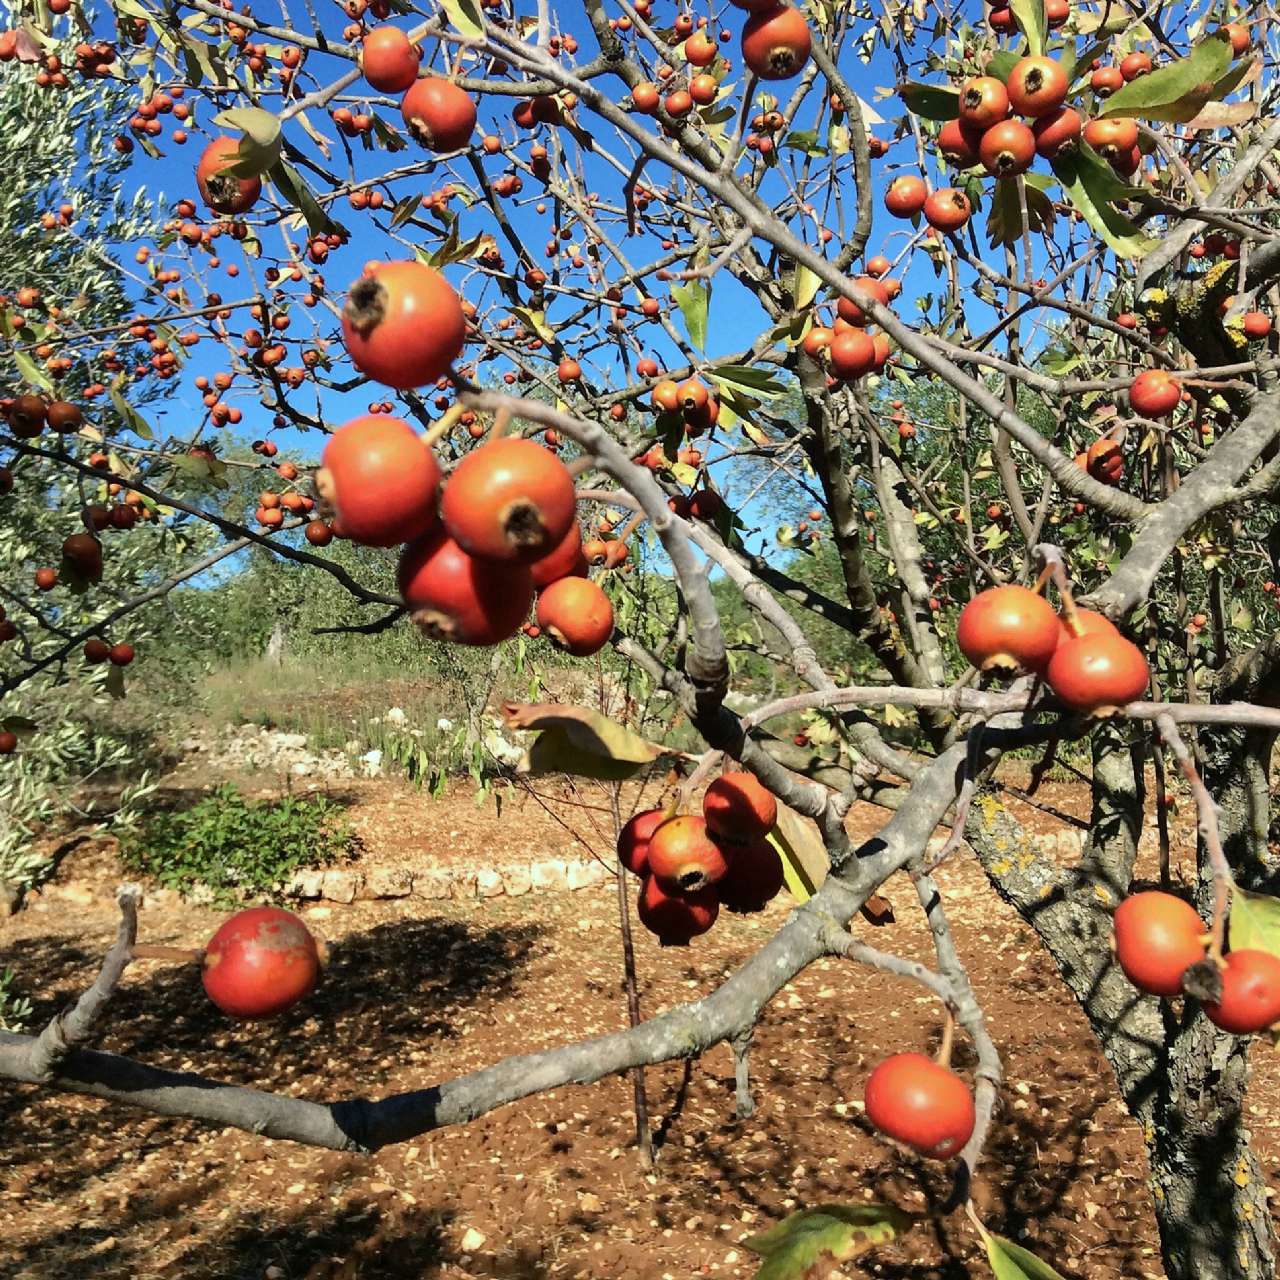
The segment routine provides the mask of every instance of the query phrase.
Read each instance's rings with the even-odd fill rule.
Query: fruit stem
[[[159,960],[198,964],[203,960],[204,950],[158,945],[137,944],[132,947],[130,953],[132,960]]]

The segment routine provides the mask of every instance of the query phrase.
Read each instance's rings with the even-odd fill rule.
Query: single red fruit
[[[1204,1004],[1205,1015],[1217,1026],[1235,1035],[1248,1035],[1265,1029],[1280,1021],[1280,958],[1267,951],[1246,949],[1229,952],[1222,975],[1223,989],[1220,1001]]]
[[[110,647],[108,658],[111,664],[120,667],[128,666],[134,660],[135,652],[133,646],[126,643],[120,643]]]
[[[761,839],[771,830],[777,819],[777,803],[775,798],[753,774],[746,772],[725,773],[710,784],[704,795],[703,810],[708,830],[716,837],[744,843]]]
[[[984,132],[979,144],[979,157],[985,169],[994,176],[1009,177],[1023,173],[1030,167],[1035,155],[1035,137],[1030,127],[1018,120],[1004,120],[992,126]]]
[[[720,907],[714,889],[709,888],[687,893],[673,892],[663,887],[655,877],[651,876],[645,880],[638,902],[638,915],[641,922],[649,931],[656,935],[663,946],[686,946],[691,939],[708,931],[715,922]]]
[[[470,142],[476,122],[476,105],[472,98],[458,85],[439,77],[428,76],[414,81],[406,92],[401,104],[402,116],[409,131],[422,146],[438,154],[462,149]]]
[[[446,483],[440,510],[449,532],[468,553],[494,560],[530,563],[541,558],[562,541],[575,517],[575,491],[570,473],[554,454],[533,440],[507,436],[476,448],[462,459]]]
[[[534,593],[532,577],[527,567],[471,557],[449,535],[441,523],[403,548],[397,571],[397,586],[417,625],[432,638],[470,645],[493,645],[513,635],[527,617]]]
[[[729,869],[714,888],[722,907],[741,914],[762,911],[782,889],[785,877],[781,857],[772,844],[762,839],[743,844],[734,844]]]
[[[1090,120],[1084,127],[1083,136],[1086,143],[1106,159],[1112,160],[1129,152],[1138,143],[1138,131],[1136,123],[1132,119],[1119,117]]]
[[[308,543],[317,547],[323,547],[329,545],[333,538],[333,530],[327,522],[321,519],[315,519],[308,522],[304,529],[304,535]]]
[[[355,419],[339,428],[326,444],[316,482],[320,495],[333,504],[345,536],[362,545],[388,547],[405,543],[426,532],[436,520],[441,471],[431,450],[409,424],[401,419],[379,414]]]
[[[810,30],[803,14],[795,7],[780,5],[775,8],[754,13],[744,26],[741,41],[741,50],[744,63],[758,78],[770,81],[788,79],[798,74],[810,58],[812,43]]]
[[[649,842],[655,830],[667,820],[669,815],[664,810],[656,809],[635,814],[623,827],[617,840],[617,854],[621,865],[634,874],[642,878],[649,876],[648,857]]]
[[[972,598],[961,612],[956,631],[957,644],[968,661],[981,671],[1023,668],[1030,671],[1041,671],[1048,664],[1058,646],[1060,625],[1058,615],[1043,597],[1020,585],[1008,585],[989,589]]]
[[[1154,418],[1162,417],[1172,412],[1181,400],[1181,383],[1165,370],[1149,369],[1137,375],[1130,387],[1129,393],[1130,403],[1135,412],[1145,417]]]
[[[980,76],[969,79],[961,88],[959,119],[963,122],[980,129],[988,129],[1008,116],[1010,104],[1009,95],[1003,82],[992,76]]]
[[[1139,698],[1146,692],[1149,680],[1149,669],[1145,658],[1137,647],[1121,635],[1095,632],[1061,645],[1048,665],[1046,679],[1058,700],[1074,710],[1100,713],[1122,706]]]
[[[258,1019],[276,1016],[292,1007],[316,989],[320,973],[320,955],[314,939],[299,917],[278,908],[263,906],[241,911],[223,923],[205,949],[201,978],[207,995],[223,1012],[240,1019]]]
[[[1190,903],[1168,893],[1149,891],[1130,895],[1117,908],[1114,918],[1116,957],[1127,978],[1138,989],[1153,995],[1170,998],[1181,994],[1183,973],[1205,958],[1206,950],[1203,938],[1207,928]]]
[[[43,398],[33,394],[24,394],[15,398],[10,408],[8,420],[10,429],[14,436],[24,439],[30,439],[39,435],[46,425],[47,405]]]
[[[78,431],[83,424],[83,417],[79,408],[74,404],[61,400],[55,400],[49,404],[46,413],[46,419],[50,428],[60,433],[69,434]]]
[[[1249,311],[1242,316],[1242,323],[1243,331],[1250,340],[1258,340],[1264,338],[1270,333],[1272,326],[1271,316],[1259,311]]]
[[[464,346],[466,322],[461,300],[443,276],[431,268],[412,260],[370,263],[350,291],[342,316],[344,341],[355,367],[368,377],[399,390],[421,387],[447,373]]]
[[[1131,81],[1151,72],[1153,68],[1152,58],[1144,52],[1134,52],[1123,58],[1119,65],[1120,73],[1125,81]]]
[[[1033,129],[1037,153],[1043,157],[1051,160],[1076,148],[1080,138],[1083,126],[1082,118],[1074,108],[1065,106],[1036,120]]]
[[[227,167],[236,163],[239,156],[239,140],[231,137],[219,137],[209,143],[198,162],[196,178],[201,197],[209,208],[218,213],[236,215],[248,211],[258,199],[262,188],[261,178],[255,177],[239,177],[223,172]]]
[[[860,328],[848,328],[836,334],[829,345],[828,354],[832,370],[837,377],[844,379],[854,379],[870,371],[876,364],[876,352],[873,337]]]
[[[607,595],[595,582],[583,577],[564,577],[545,588],[537,599],[536,622],[555,644],[574,656],[588,656],[597,652],[607,644],[614,628],[613,610]]]
[[[1115,486],[1123,478],[1125,466],[1124,454],[1119,444],[1113,439],[1103,437],[1091,444],[1086,454],[1086,468],[1092,477],[1102,483]]]
[[[982,128],[971,124],[959,118],[955,118],[944,123],[939,132],[938,139],[939,149],[943,155],[959,168],[967,168],[977,163],[979,158],[978,146],[983,132]]]
[[[85,643],[83,650],[85,661],[91,664],[99,664],[109,661],[112,647],[103,640],[97,637],[91,637]]]
[[[895,217],[908,218],[917,214],[922,210],[928,195],[927,185],[920,177],[912,175],[901,175],[894,179],[885,193],[884,202],[887,211]]]
[[[583,577],[587,575],[588,566],[582,543],[580,529],[575,519],[570,525],[564,536],[555,548],[530,566],[535,587],[540,590],[565,577]]]
[[[1090,80],[1090,86],[1097,95],[1103,98],[1108,97],[1122,87],[1125,81],[1118,67],[1103,67],[1093,71]]]
[[[654,832],[649,844],[648,859],[651,874],[669,890],[690,894],[715,883],[728,871],[729,862],[724,851],[709,835],[705,819],[695,815],[682,815],[668,820]]]
[[[953,232],[964,226],[971,216],[972,206],[967,196],[957,188],[941,188],[933,193],[926,201],[924,207],[924,216],[929,225],[935,229],[946,232]]]
[[[15,752],[18,744],[18,739],[16,734],[11,731],[4,730],[0,732],[0,755],[8,755]]]
[[[868,1079],[865,1092],[866,1116],[878,1130],[930,1158],[949,1159],[961,1150],[972,1134],[976,1119],[974,1103],[970,1089],[957,1074],[920,1053],[902,1053],[881,1061]]]
[[[1007,83],[1007,90],[1010,107],[1015,114],[1037,118],[1057,111],[1065,100],[1069,86],[1067,75],[1060,63],[1049,57],[1033,56],[1020,59],[1010,73]]]
[[[399,93],[409,89],[418,76],[421,52],[404,31],[392,25],[378,26],[367,33],[361,43],[360,62],[363,75],[372,87],[384,93]]]

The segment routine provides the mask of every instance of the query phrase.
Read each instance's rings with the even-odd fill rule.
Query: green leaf
[[[797,265],[792,286],[792,291],[795,308],[800,309],[806,307],[811,303],[816,295],[821,282],[817,274],[810,269],[802,265]]]
[[[1231,949],[1258,949],[1280,956],[1280,899],[1269,895],[1250,892],[1237,888],[1233,892],[1231,910],[1228,925],[1228,937]]]
[[[481,39],[484,33],[484,23],[478,6],[474,0],[440,0],[452,26],[463,36],[472,39]]]
[[[536,311],[520,306],[510,306],[510,310],[521,322],[526,328],[532,331],[545,342],[551,343],[555,341],[555,333],[545,320],[545,312],[540,310]]]
[[[691,342],[700,350],[705,349],[710,290],[704,281],[696,280],[685,284],[672,286],[671,294],[681,311]]]
[[[827,1205],[794,1213],[768,1231],[744,1240],[743,1245],[764,1259],[754,1280],[802,1280],[818,1273],[821,1264],[851,1259],[876,1246],[890,1242],[913,1225],[913,1219],[893,1206],[876,1204]]]
[[[800,904],[811,898],[825,878],[829,865],[829,857],[816,824],[779,800],[775,827],[765,838],[776,847],[783,861],[785,883],[789,893]]]
[[[112,698],[123,699],[126,695],[124,676],[124,671],[122,667],[112,664],[108,669],[104,683],[105,690]]]
[[[15,364],[24,380],[34,386],[40,387],[46,390],[52,390],[52,383],[42,369],[25,352],[15,349],[11,353]]]
[[[271,170],[271,178],[282,193],[299,209],[307,224],[309,231],[313,234],[344,233],[344,228],[332,219],[319,204],[306,182],[296,170],[285,161],[280,161]]]
[[[1028,53],[1032,56],[1041,56],[1044,52],[1048,29],[1044,0],[1011,0],[1010,9],[1018,26],[1026,37]]]
[[[1083,143],[1073,155],[1060,157],[1053,164],[1054,170],[1073,205],[1119,257],[1125,259],[1140,258],[1158,243],[1142,233],[1138,227],[1110,203],[1117,186],[1123,191],[1127,190],[1101,158]]]
[[[945,121],[959,117],[960,90],[952,86],[934,85],[912,82],[906,82],[898,86],[897,91],[910,111],[927,119]]]
[[[995,53],[988,62],[986,68],[986,74],[994,77],[1006,83],[1013,69],[1024,55],[1022,51],[1010,50],[1002,50]]]
[[[246,107],[223,111],[214,117],[213,122],[223,128],[241,132],[256,145],[263,148],[272,146],[279,140],[281,132],[281,121],[272,113],[259,108]]]
[[[34,732],[37,728],[36,722],[22,715],[13,714],[0,719],[0,729],[18,734]]]
[[[112,404],[129,429],[144,440],[151,440],[155,437],[150,425],[142,416],[125,398],[119,390],[119,379],[108,388],[108,394]]]
[[[1002,1237],[995,1235],[985,1235],[984,1238],[991,1267],[997,1280],[1063,1280],[1058,1272],[1024,1248]]]
[[[1185,122],[1195,117],[1207,102],[1213,99],[1217,82],[1222,78],[1231,62],[1232,54],[1230,43],[1225,36],[1214,35],[1201,42],[1187,57],[1170,62],[1126,84],[1103,103],[1099,117],[1140,117],[1170,122]]]
[[[777,379],[776,375],[770,371],[751,367],[735,366],[715,366],[708,370],[709,376],[718,384],[729,383],[747,389],[752,395],[767,399],[776,398],[786,393],[788,387]]]

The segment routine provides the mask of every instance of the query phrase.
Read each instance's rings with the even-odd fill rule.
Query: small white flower
[[[453,721],[442,717],[437,720],[436,729],[441,732],[449,732],[454,728]]]
[[[397,726],[401,726],[407,723],[408,718],[405,712],[399,707],[392,707],[386,714],[385,719],[387,723]]]

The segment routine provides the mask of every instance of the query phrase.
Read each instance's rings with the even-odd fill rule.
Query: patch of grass
[[[356,840],[337,803],[321,795],[250,801],[231,784],[223,784],[185,811],[152,813],[121,841],[120,856],[127,869],[149,875],[164,886],[188,893],[201,886],[221,903],[276,894],[295,871],[328,864],[354,849]]]

